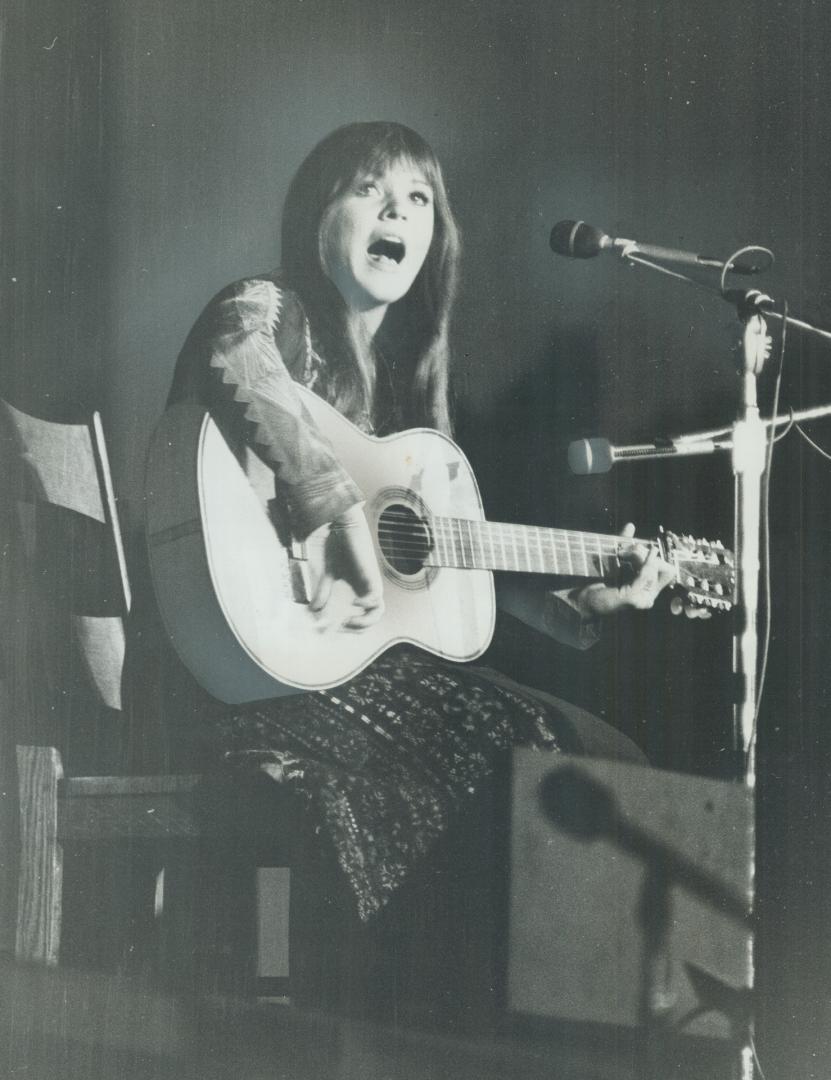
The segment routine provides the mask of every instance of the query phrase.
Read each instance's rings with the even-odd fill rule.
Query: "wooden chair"
[[[125,654],[125,621],[131,607],[130,585],[100,417],[96,412],[90,424],[62,424],[35,418],[0,400],[0,503],[13,536],[2,553],[17,555],[14,570],[4,564],[11,607],[6,606],[6,622],[13,627],[11,653],[7,649],[5,677],[0,676],[0,702],[5,720],[17,719],[28,733],[38,728],[38,707],[38,682],[50,679],[45,671],[30,671],[33,635],[51,630],[50,608],[42,605],[44,591],[60,593],[75,656],[80,656],[86,679],[104,710],[121,711],[121,680]],[[16,758],[19,793],[19,843],[14,952],[18,958],[54,966],[58,962],[61,940],[63,848],[67,843],[176,842],[172,850],[181,851],[181,842],[228,837],[244,817],[239,812],[247,797],[246,785],[236,776],[163,775],[153,776],[65,776],[61,755],[55,746],[17,743]],[[157,917],[164,909],[164,872],[160,873],[152,899]],[[62,643],[40,643],[41,654],[53,653]],[[67,693],[67,687],[52,685],[53,694]],[[20,577],[28,579],[21,592]]]

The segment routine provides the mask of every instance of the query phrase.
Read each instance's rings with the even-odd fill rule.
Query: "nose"
[[[385,219],[389,218],[392,219],[406,218],[406,206],[405,195],[390,190],[382,208],[381,217]]]

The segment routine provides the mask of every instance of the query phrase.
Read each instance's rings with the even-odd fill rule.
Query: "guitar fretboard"
[[[621,557],[637,543],[649,547],[656,547],[654,541],[642,541],[614,536],[557,529],[435,516],[430,522],[433,544],[425,560],[427,565],[472,569],[511,571],[585,577],[606,577],[620,566]]]

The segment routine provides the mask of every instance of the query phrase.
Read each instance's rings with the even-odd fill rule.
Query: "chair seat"
[[[236,851],[253,844],[252,817],[257,817],[262,827],[256,830],[256,842],[266,842],[271,865],[285,865],[286,835],[292,833],[279,804],[281,787],[265,777],[244,777],[232,772],[178,775],[63,777],[61,757],[54,747],[17,746],[21,847],[16,944],[17,957],[53,964],[57,963],[61,930],[61,900],[64,844],[145,843],[212,841],[234,841]],[[262,799],[264,788],[270,802],[264,806]]]

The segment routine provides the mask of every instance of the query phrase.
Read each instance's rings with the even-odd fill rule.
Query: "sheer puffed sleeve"
[[[195,396],[213,413],[218,422],[247,444],[274,470],[276,491],[285,500],[292,529],[299,540],[364,499],[362,493],[336,459],[332,447],[307,414],[296,391],[295,379],[305,381],[311,359],[305,317],[296,298],[267,278],[243,281],[223,291],[209,304],[189,335],[178,362],[169,402]]]

